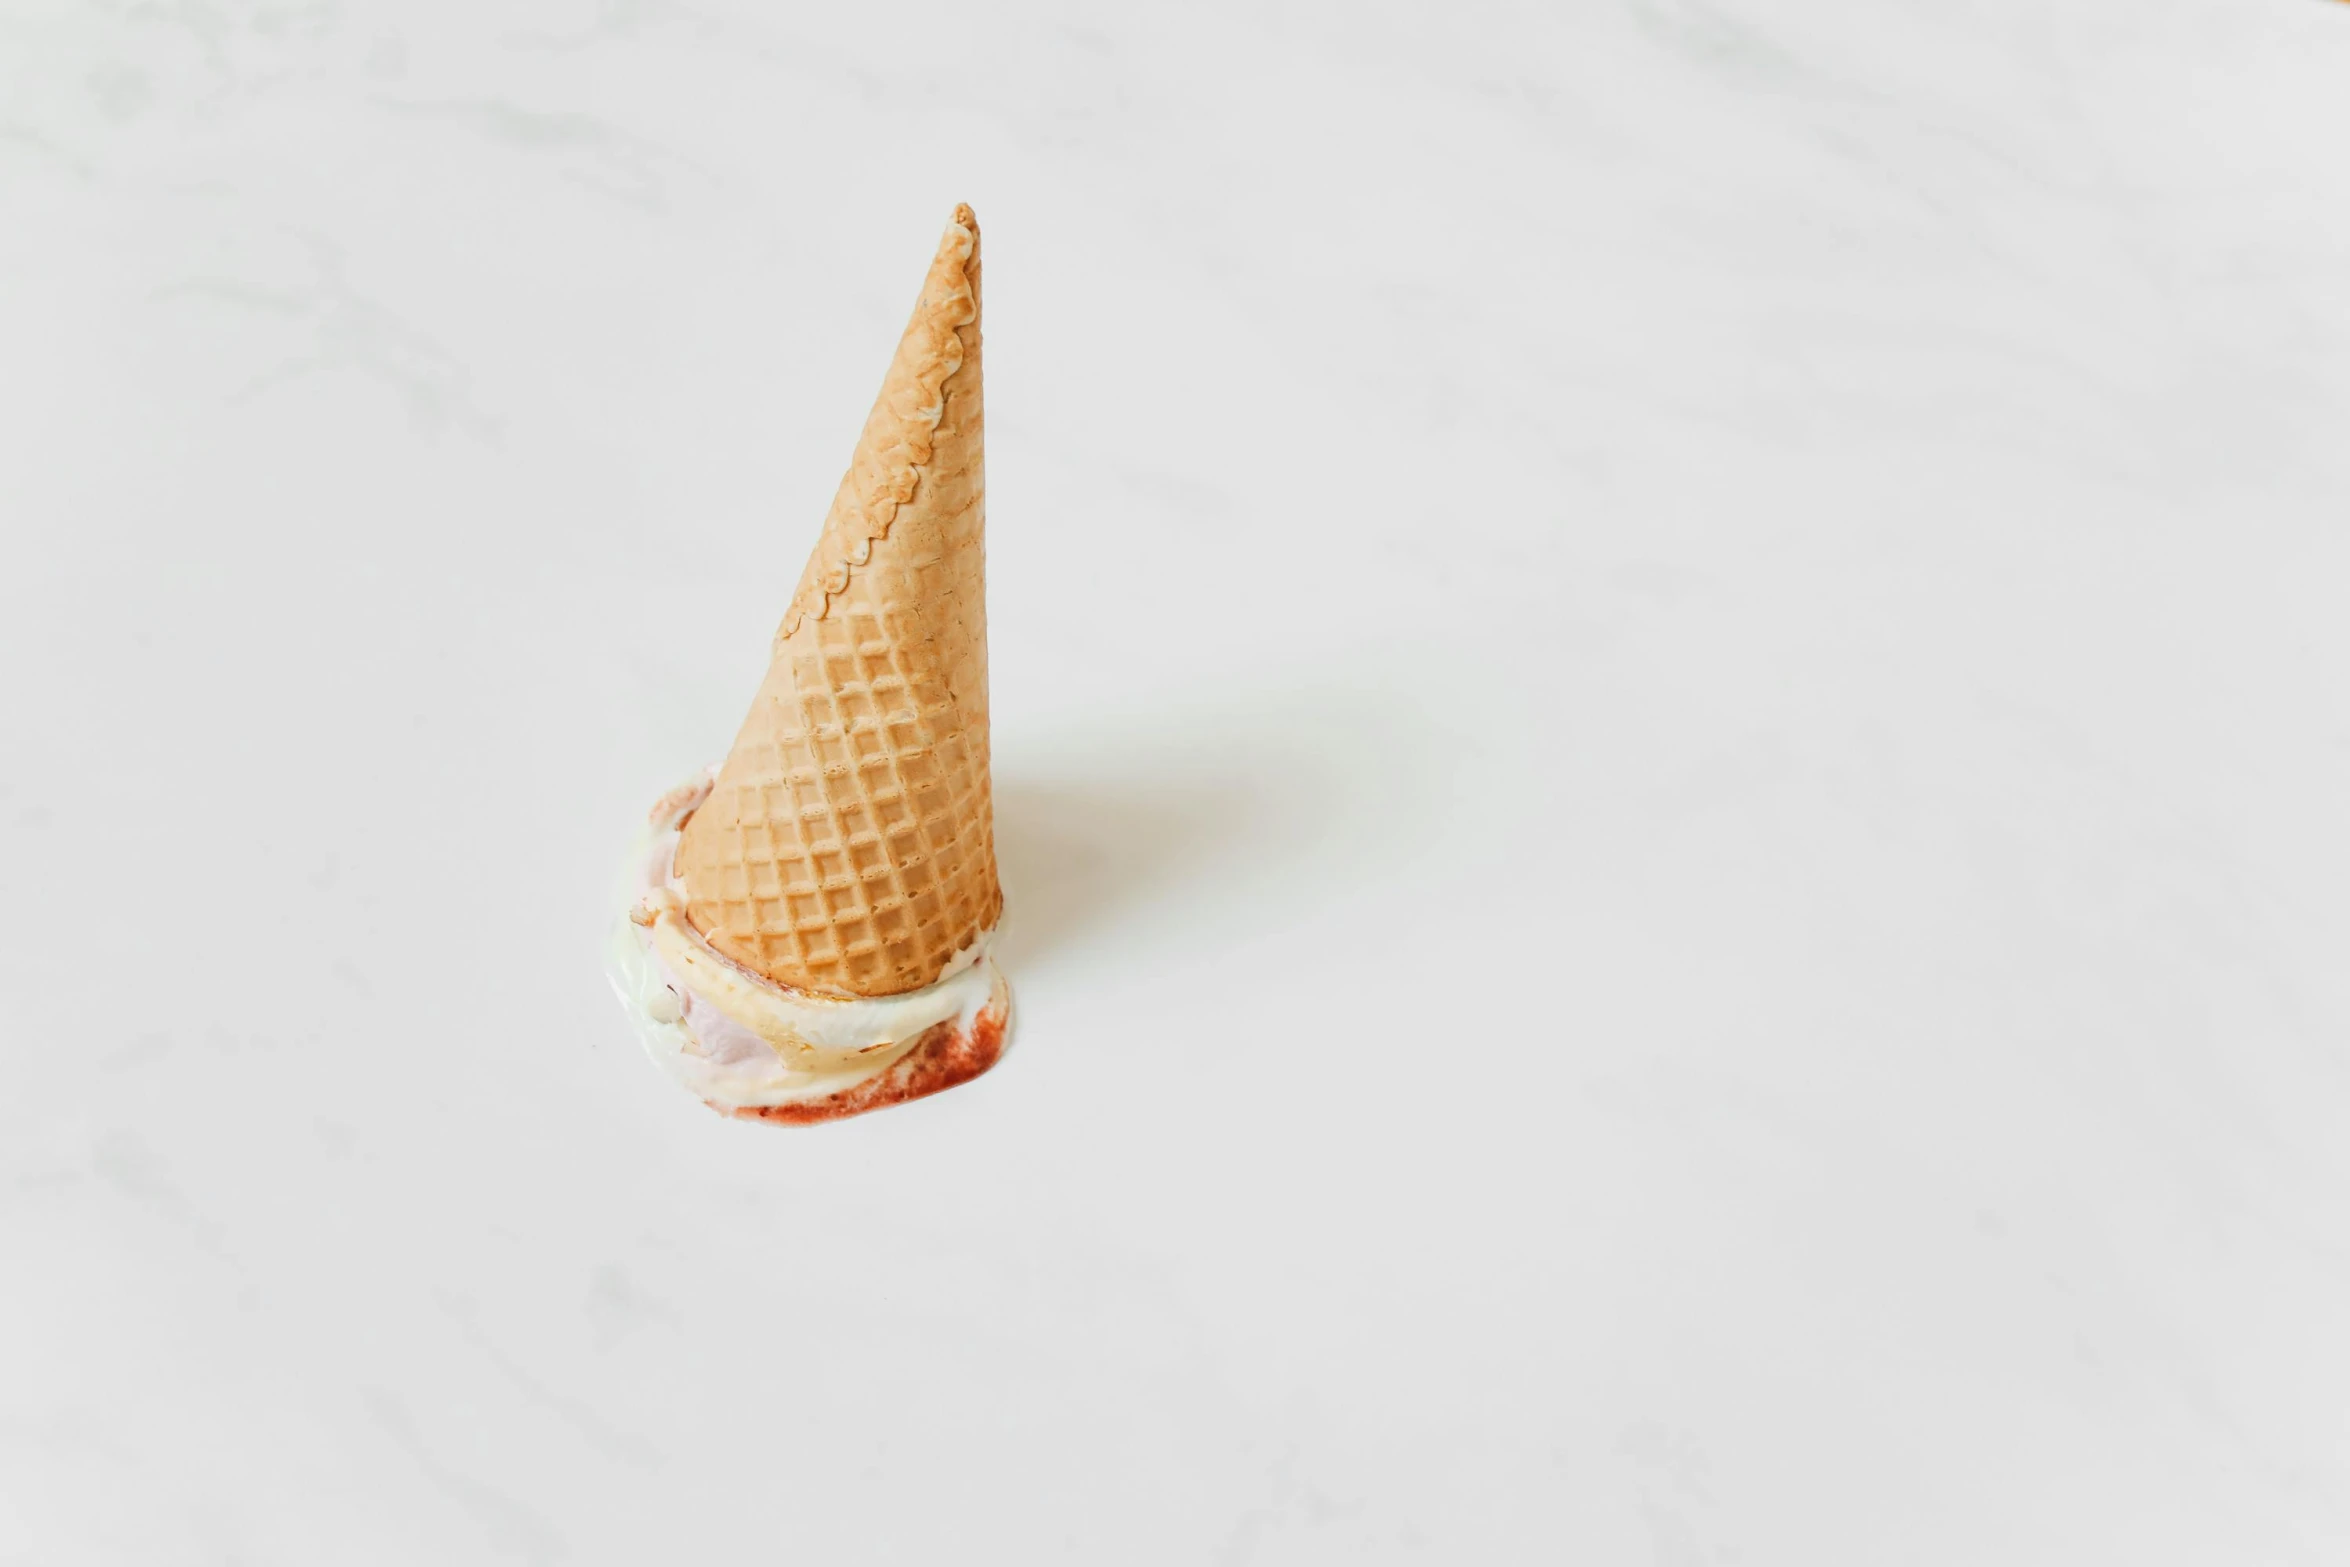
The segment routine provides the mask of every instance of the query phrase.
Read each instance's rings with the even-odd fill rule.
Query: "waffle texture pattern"
[[[706,801],[684,825],[677,861],[689,921],[718,952],[774,983],[846,997],[895,994],[934,983],[950,959],[995,925],[1001,911],[992,828],[983,571],[984,487],[979,255],[977,222],[968,206],[957,208],[777,637],[768,673]]]

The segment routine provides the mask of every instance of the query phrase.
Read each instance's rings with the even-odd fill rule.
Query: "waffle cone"
[[[994,926],[1001,910],[992,832],[983,579],[984,484],[978,229],[967,205],[956,209],[777,638],[768,672],[707,800],[685,824],[676,860],[690,922],[719,953],[774,982],[818,993],[876,997],[920,988],[938,979],[949,960]]]

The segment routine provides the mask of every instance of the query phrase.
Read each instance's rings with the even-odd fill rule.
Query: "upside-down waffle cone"
[[[821,993],[872,997],[922,988],[996,922],[1001,910],[992,832],[983,581],[984,486],[977,222],[964,205],[948,224],[917,304],[775,642],[771,666],[708,798],[685,825],[677,857],[689,922],[722,954],[777,983]]]

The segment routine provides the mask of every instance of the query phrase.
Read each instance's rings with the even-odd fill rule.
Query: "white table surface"
[[[838,1563],[2340,1564],[2350,1549],[2350,7],[2305,0],[1634,0],[1393,6],[88,4],[0,3],[0,983],[0,1560],[11,1564]],[[638,814],[730,737],[943,220],[967,199],[986,228],[994,736],[1017,1043],[997,1073],[939,1100],[808,1133],[723,1123],[665,1084],[639,1053],[598,970],[618,856]]]

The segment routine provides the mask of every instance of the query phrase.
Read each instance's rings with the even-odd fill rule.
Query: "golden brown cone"
[[[959,205],[942,239],[916,306],[775,642],[771,666],[707,800],[684,825],[677,859],[689,921],[722,954],[772,981],[804,990],[861,997],[902,993],[936,981],[949,959],[994,926],[1002,908],[993,849],[983,587],[984,478],[978,230],[971,208]]]

